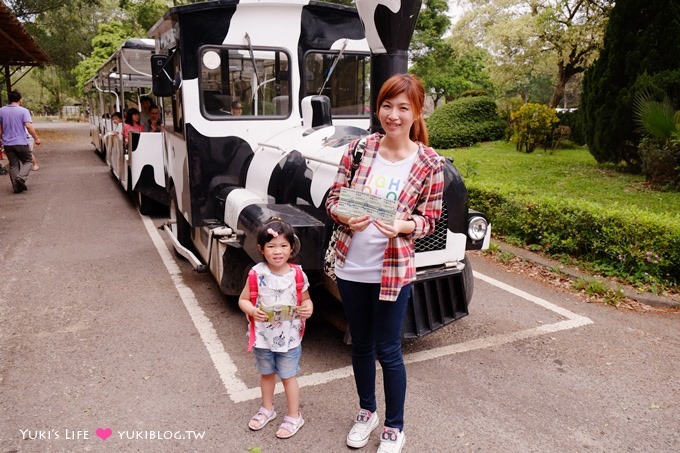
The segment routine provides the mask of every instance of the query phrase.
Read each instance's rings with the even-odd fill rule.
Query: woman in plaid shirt
[[[386,409],[379,453],[399,452],[404,444],[403,421],[406,386],[406,373],[401,350],[401,330],[411,289],[416,274],[414,240],[434,231],[436,221],[441,215],[444,183],[443,160],[428,144],[428,136],[423,116],[424,88],[418,77],[408,74],[397,74],[384,82],[377,99],[377,114],[385,133],[374,133],[363,139],[366,144],[362,159],[353,180],[349,181],[354,150],[359,141],[351,142],[342,159],[326,204],[328,215],[341,226],[336,249],[336,278],[352,339],[352,361],[360,407],[353,426],[347,436],[347,445],[359,449],[367,444],[371,433],[379,424],[375,393],[376,355],[383,369]],[[372,219],[368,216],[350,217],[336,214],[341,187],[348,187],[384,198],[397,200],[397,213],[394,225]]]

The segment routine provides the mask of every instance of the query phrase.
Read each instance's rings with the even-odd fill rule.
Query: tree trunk
[[[568,82],[560,77],[558,79],[553,91],[553,93],[550,102],[550,108],[556,108],[562,100],[564,96],[566,84]]]

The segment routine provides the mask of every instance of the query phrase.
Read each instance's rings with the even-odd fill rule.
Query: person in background
[[[231,109],[230,111],[232,116],[241,116],[243,112],[243,108],[241,102],[237,100],[236,100],[231,103]]]
[[[7,173],[7,169],[2,165],[2,161],[5,157],[4,150],[1,145],[0,148],[0,175],[6,175]]]
[[[135,108],[129,108],[126,114],[125,123],[123,129],[123,138],[125,146],[127,146],[129,137],[129,132],[134,131],[140,132],[144,132],[144,127],[140,121],[140,112]]]
[[[150,118],[150,110],[153,103],[151,98],[147,96],[142,96],[140,99],[140,123],[146,127]]]
[[[385,418],[378,453],[400,453],[405,442],[404,427],[404,412],[407,381],[401,346],[402,328],[413,282],[416,276],[414,240],[434,232],[436,220],[441,216],[444,184],[444,161],[428,144],[428,136],[423,114],[425,91],[421,80],[410,74],[398,74],[385,81],[378,94],[376,114],[384,131],[371,134],[364,139],[366,144],[362,159],[351,182],[350,178],[353,154],[358,140],[350,143],[342,158],[326,203],[327,214],[340,226],[336,249],[335,275],[352,340],[352,363],[359,402],[359,410],[352,427],[346,438],[346,444],[353,448],[361,448],[369,442],[370,434],[379,424],[376,396],[376,356],[382,368],[385,398]],[[367,215],[353,217],[337,214],[341,187],[349,187],[378,197],[398,200],[396,218],[392,224],[371,218]]]
[[[34,149],[35,144],[33,139],[28,132],[27,130],[26,132],[26,136],[29,143],[29,147],[31,151],[32,155],[32,171],[38,171],[40,167],[39,167]]]
[[[32,168],[32,154],[26,134],[26,130],[34,140],[36,145],[40,145],[41,141],[32,124],[32,120],[29,110],[23,107],[23,101],[21,93],[17,91],[10,91],[9,96],[9,105],[0,108],[0,141],[9,160],[10,167],[9,171],[11,183],[14,193],[19,193],[27,190],[26,182]]]
[[[149,110],[149,119],[145,126],[145,132],[161,132],[161,128],[160,111],[159,107],[155,105],[152,105]]]
[[[7,169],[2,165],[2,161],[4,158],[4,148],[3,148],[0,143],[0,175],[4,175],[8,173]]]
[[[124,128],[122,116],[120,112],[114,112],[111,116],[112,126],[112,130],[108,132],[104,135],[104,139],[107,151],[113,149],[113,139],[116,138],[123,142],[124,140],[123,132]]]

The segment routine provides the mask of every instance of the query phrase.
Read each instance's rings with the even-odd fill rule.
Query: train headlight
[[[488,228],[488,224],[487,220],[483,217],[479,216],[474,216],[469,219],[468,224],[468,228],[467,233],[470,238],[474,241],[478,241],[482,240],[485,236]]]

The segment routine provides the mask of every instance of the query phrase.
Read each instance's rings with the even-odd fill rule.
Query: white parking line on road
[[[192,290],[184,284],[180,270],[153,222],[149,217],[142,215],[143,222],[169,273],[188,312],[205,346],[229,396],[236,403],[261,398],[260,387],[248,388],[246,384],[237,377],[237,369],[219,338],[211,322],[200,307]],[[404,359],[407,364],[415,363],[455,354],[502,345],[521,340],[559,331],[581,327],[594,323],[588,318],[574,313],[545,300],[480,273],[473,270],[474,277],[551,311],[567,319],[555,323],[505,334],[501,334],[405,355]],[[300,387],[319,385],[352,376],[352,367],[348,366],[328,371],[310,374],[298,377]],[[276,387],[276,393],[283,393],[283,385],[279,382]]]
[[[236,377],[237,368],[224,348],[210,320],[199,305],[193,291],[184,284],[181,271],[177,265],[153,222],[149,217],[140,214],[148,233],[173,281],[176,288],[217,370],[224,385],[232,400],[236,401],[234,396],[248,391],[247,385]]]
[[[404,357],[406,363],[413,363],[459,353],[502,345],[516,341],[559,331],[585,326],[594,323],[588,318],[577,314],[535,296],[473,270],[474,277],[540,306],[568,319],[556,323],[544,325],[511,333],[495,335],[465,342],[410,354]]]

